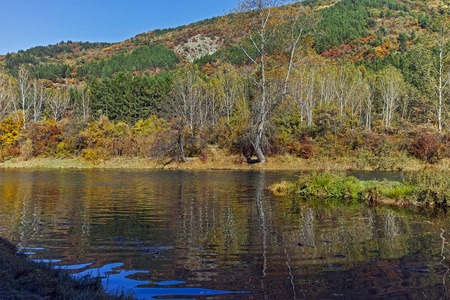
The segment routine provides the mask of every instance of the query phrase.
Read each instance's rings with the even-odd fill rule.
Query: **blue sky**
[[[53,44],[63,41],[115,42],[122,41],[143,32],[153,29],[160,29],[180,26],[208,18],[225,14],[237,6],[238,0],[108,0],[0,0],[0,54],[28,49],[35,46]]]

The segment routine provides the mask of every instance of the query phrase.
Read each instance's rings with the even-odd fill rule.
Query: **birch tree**
[[[318,79],[318,90],[319,106],[320,108],[327,107],[332,103],[333,96],[335,88],[334,75],[336,67],[334,65],[322,64],[319,68],[320,75]]]
[[[31,107],[30,94],[29,72],[25,66],[21,66],[19,70],[17,81],[17,96],[18,94],[17,100],[13,102],[16,113],[20,110],[22,111],[22,117],[23,125],[25,128],[27,120],[30,107]]]
[[[300,113],[302,117],[303,122],[303,116],[307,117],[306,118],[306,122],[308,126],[313,126],[313,111],[316,105],[316,92],[318,84],[318,67],[314,65],[303,62],[300,62],[300,64],[296,66],[293,73],[292,82],[290,85],[292,90],[291,94],[294,101],[300,109]]]
[[[4,119],[6,115],[10,112],[14,95],[14,81],[11,77],[4,73],[0,70],[0,121]]]
[[[186,143],[183,139],[183,132],[186,126],[188,127],[191,133],[191,137],[193,138],[197,129],[201,124],[202,118],[202,114],[204,114],[202,100],[203,84],[197,65],[187,64],[183,69],[179,71],[174,75],[172,93],[169,98],[169,113],[174,119],[174,126],[176,133],[174,139],[175,140],[164,152],[168,153],[174,149],[177,149],[176,157],[180,159],[183,163],[187,161],[184,151],[184,147]]]
[[[372,127],[372,122],[373,106],[376,88],[376,77],[372,75],[368,75],[361,84],[360,91],[362,99],[362,108],[361,106],[362,113],[360,114],[365,128],[370,131]]]
[[[443,114],[445,107],[445,101],[449,91],[448,90],[450,82],[449,54],[448,49],[450,38],[450,18],[446,15],[436,17],[433,23],[433,27],[434,33],[433,40],[435,44],[436,50],[431,61],[432,63],[428,77],[434,91],[434,95],[436,99],[436,114],[439,131],[442,131],[443,125]]]
[[[240,80],[239,75],[231,66],[227,65],[220,69],[219,78],[221,86],[222,95],[221,100],[221,109],[226,117],[227,119],[227,123],[230,123],[230,120],[237,101],[238,99],[243,98],[243,87],[242,80]]]
[[[32,90],[30,107],[32,116],[33,117],[33,121],[36,122],[40,119],[42,115],[43,107],[45,100],[46,93],[43,86],[38,80],[34,80],[32,86]]]
[[[258,88],[256,99],[252,105],[253,122],[250,131],[249,139],[257,158],[257,162],[262,163],[266,162],[263,146],[263,142],[266,137],[266,126],[272,111],[277,108],[286,97],[288,85],[295,56],[299,51],[307,30],[315,24],[316,19],[308,7],[304,7],[299,1],[292,4],[282,0],[244,0],[239,3],[236,23],[242,24],[242,30],[246,37],[241,47],[249,62],[257,70],[247,77]],[[276,42],[277,47],[281,52],[276,61],[270,61],[270,50],[268,46]],[[269,91],[277,91],[277,95],[269,95]]]
[[[339,107],[339,112],[341,123],[342,124],[343,120],[346,116],[345,111],[347,107],[352,105],[351,102],[354,98],[357,90],[358,75],[360,75],[359,71],[353,66],[349,64],[346,64],[339,66],[335,69],[334,78],[334,95]]]
[[[382,109],[383,125],[386,127],[391,127],[393,118],[394,118],[395,111],[399,104],[399,102],[404,94],[406,85],[404,81],[403,76],[399,70],[392,66],[388,66],[379,73],[378,81],[377,85],[382,102]]]
[[[188,126],[190,130],[194,131],[199,125],[201,120],[202,98],[202,93],[203,89],[199,71],[197,66],[189,64],[174,75],[172,93],[170,100],[171,114],[176,117],[182,120],[183,124]]]
[[[54,91],[53,90],[48,92],[47,101],[46,105],[47,104],[49,111],[51,117],[56,121],[57,121],[69,110],[70,106],[70,96],[68,92],[62,89],[59,89]]]

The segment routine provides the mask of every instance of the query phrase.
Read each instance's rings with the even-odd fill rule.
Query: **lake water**
[[[433,299],[446,298],[449,285],[449,254],[450,224],[442,217],[431,217],[409,211],[385,208],[373,208],[358,204],[346,205],[313,201],[309,202],[274,196],[264,189],[272,183],[284,179],[294,179],[298,173],[213,171],[197,172],[175,171],[70,170],[34,171],[0,170],[0,235],[13,241],[33,259],[44,261],[69,270],[76,276],[90,274],[101,277],[110,290],[131,289],[139,298],[152,299],[384,299]],[[396,180],[401,175],[394,173],[357,173],[360,178],[388,177]]]

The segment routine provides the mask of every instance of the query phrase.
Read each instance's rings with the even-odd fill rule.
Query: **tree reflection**
[[[446,259],[445,254],[446,247],[445,249],[446,240],[444,236],[445,230],[441,228],[440,238],[442,239],[441,252],[440,254],[442,258],[440,262],[438,263],[444,267],[446,271],[443,276],[442,281],[444,289],[444,293],[445,299],[449,299],[450,295],[448,287],[448,275],[450,271],[450,269],[446,263],[445,264]]]
[[[405,293],[412,298],[448,296],[449,269],[447,265],[446,233],[450,225],[445,222],[438,226],[421,220],[419,216],[410,216],[388,209],[342,204],[335,202],[276,197],[266,191],[266,187],[280,178],[269,172],[176,172],[106,171],[50,172],[41,171],[25,173],[12,171],[9,180],[0,180],[0,226],[22,246],[43,247],[53,250],[35,254],[44,259],[62,259],[65,264],[90,264],[95,267],[121,262],[124,270],[147,270],[138,280],[145,281],[148,288],[153,281],[180,280],[192,287],[228,290],[251,291],[254,299],[279,299],[334,298],[333,294],[349,298],[392,297]],[[247,295],[234,298],[229,299],[246,299]]]

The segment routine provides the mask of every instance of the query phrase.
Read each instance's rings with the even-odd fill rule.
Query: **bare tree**
[[[320,108],[328,107],[331,103],[333,99],[333,96],[335,88],[334,75],[336,67],[334,65],[322,64],[319,71],[320,75],[318,79],[319,105]]]
[[[42,115],[43,107],[45,100],[46,93],[43,86],[42,85],[38,80],[34,80],[32,86],[31,102],[30,107],[32,113],[33,121],[36,122],[40,119]]]
[[[208,124],[212,124],[213,125],[217,123],[219,117],[220,109],[220,105],[221,92],[219,86],[220,86],[220,82],[217,78],[213,77],[208,79],[207,81],[203,82],[203,96],[201,100],[200,119],[200,127],[202,128]]]
[[[3,120],[6,115],[10,112],[12,105],[14,90],[14,86],[13,79],[4,73],[0,70],[0,120]]]
[[[78,115],[82,118],[83,121],[87,121],[91,116],[91,104],[90,93],[88,89],[85,84],[81,84],[81,85],[73,87],[70,91],[71,95],[73,98],[74,104],[76,107]]]
[[[299,2],[292,4],[282,0],[244,0],[239,3],[237,18],[242,18],[236,21],[242,24],[242,30],[246,35],[242,48],[249,62],[256,68],[257,72],[247,76],[258,89],[257,100],[252,104],[253,116],[253,122],[249,138],[259,163],[265,163],[266,160],[262,145],[265,135],[266,125],[270,118],[270,113],[279,106],[286,96],[293,63],[307,30],[315,24],[314,14]],[[281,52],[276,62],[270,63],[268,47],[271,43],[276,43]],[[270,96],[270,91],[278,93]],[[255,51],[257,55],[252,55]]]
[[[202,86],[200,76],[200,72],[197,67],[198,66],[188,64],[185,68],[181,70],[174,76],[172,94],[170,98],[170,106],[172,115],[181,119],[185,125],[187,125],[191,130],[195,130],[200,121],[200,114],[202,98]]]
[[[390,127],[394,117],[395,111],[399,104],[399,101],[404,94],[406,85],[404,81],[403,76],[399,70],[392,66],[388,66],[383,70],[379,73],[378,82],[378,87],[381,97],[383,104],[382,114],[383,118],[383,125],[386,127]]]
[[[174,75],[172,93],[169,98],[169,113],[173,120],[173,129],[170,139],[174,140],[174,142],[164,149],[157,151],[163,153],[168,153],[173,152],[173,149],[177,149],[176,153],[173,157],[178,158],[183,162],[187,162],[184,152],[184,147],[186,142],[183,138],[183,134],[185,127],[188,127],[191,133],[191,137],[193,138],[197,129],[201,125],[202,115],[207,112],[201,111],[204,109],[203,104],[203,99],[202,95],[203,91],[203,83],[200,77],[200,72],[196,65],[188,64]]]
[[[365,128],[370,131],[372,123],[372,113],[375,94],[376,80],[374,76],[370,76],[365,78],[361,85],[360,91],[362,99],[362,108],[361,119],[363,119],[364,125]]]
[[[349,64],[344,64],[339,66],[335,69],[334,78],[334,88],[335,98],[338,104],[339,108],[339,113],[341,124],[346,115],[345,113],[345,109],[352,105],[351,101],[353,100],[357,89],[358,75],[360,75],[357,69],[353,66]]]
[[[49,91],[48,94],[47,99],[47,103],[46,103],[52,118],[57,121],[58,120],[69,110],[70,106],[70,96],[68,92],[63,89],[59,89],[55,91]]]
[[[19,70],[17,81],[18,96],[15,102],[13,102],[16,113],[18,113],[20,109],[22,112],[23,125],[25,128],[27,120],[29,111],[31,106],[30,95],[29,96],[30,89],[29,76],[29,72],[26,67],[22,65]]]
[[[436,113],[439,131],[442,131],[443,123],[443,112],[445,104],[445,99],[449,92],[448,88],[450,83],[450,69],[448,65],[449,55],[448,49],[450,38],[450,18],[446,15],[440,15],[435,18],[433,25],[434,33],[433,41],[437,50],[437,55],[431,59],[431,67],[429,70],[428,78],[433,87],[434,93],[437,99],[436,104]]]
[[[306,116],[306,121],[308,126],[313,126],[313,110],[315,109],[316,101],[316,92],[318,84],[318,67],[311,63],[307,61],[301,61],[297,63],[293,73],[292,81],[290,85],[292,91],[290,93],[294,101],[300,109],[301,117],[303,122],[303,116]]]
[[[242,82],[238,76],[235,70],[230,67],[232,66],[226,65],[219,74],[222,92],[222,98],[221,109],[225,112],[223,112],[227,119],[228,124],[229,122],[238,99],[243,98],[243,87]]]

